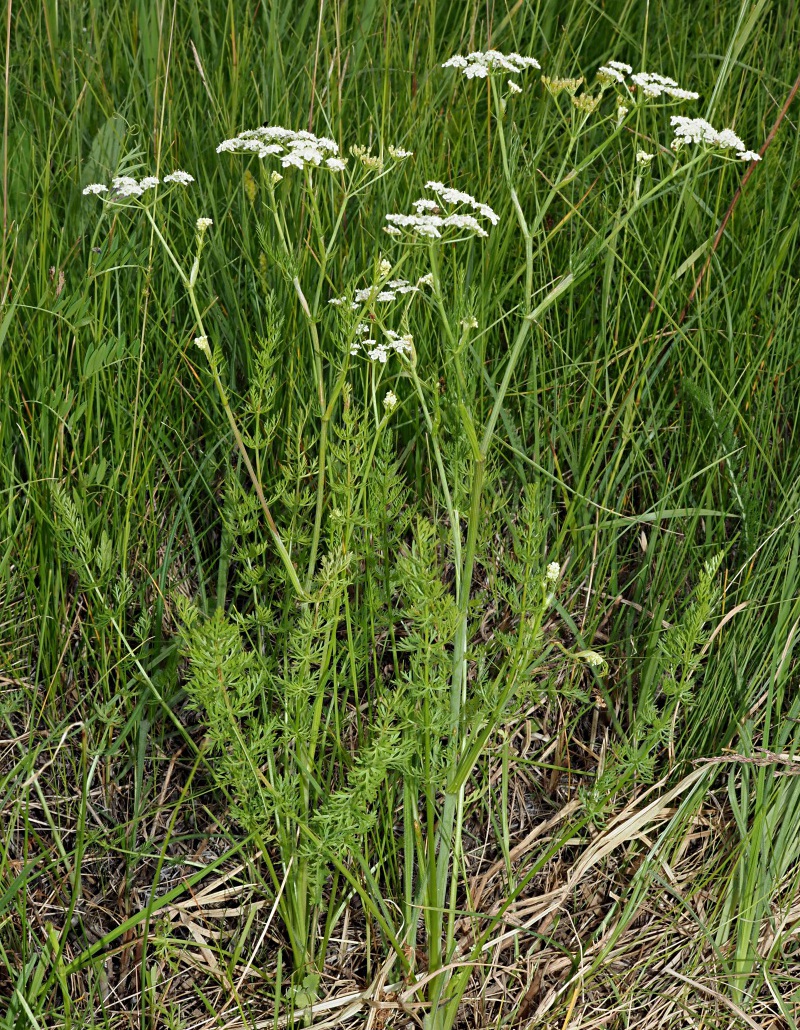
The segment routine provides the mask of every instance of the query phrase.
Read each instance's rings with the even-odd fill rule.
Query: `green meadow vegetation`
[[[8,0],[3,9],[2,265],[0,269],[0,990],[2,1028],[349,1028],[795,1028],[800,1024],[800,533],[800,100],[800,8],[788,0],[383,0]]]

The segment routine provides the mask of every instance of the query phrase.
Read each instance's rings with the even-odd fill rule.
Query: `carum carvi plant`
[[[107,206],[143,211],[186,290],[197,344],[205,357],[246,477],[228,469],[223,518],[236,574],[227,603],[209,615],[188,602],[181,608],[188,697],[204,719],[210,767],[267,868],[292,952],[296,1004],[312,999],[335,928],[354,898],[407,979],[416,976],[430,1030],[451,1027],[488,928],[477,916],[468,955],[456,929],[468,895],[461,870],[468,784],[509,710],[545,690],[539,671],[550,649],[541,631],[561,573],[557,562],[545,563],[545,517],[529,484],[514,511],[496,509],[490,499],[513,492],[492,470],[493,449],[515,376],[551,308],[594,273],[599,258],[655,199],[683,190],[708,152],[750,161],[756,158],[732,132],[676,116],[672,144],[650,155],[641,142],[662,106],[695,98],[671,79],[609,61],[589,89],[581,79],[546,78],[540,102],[557,105],[559,166],[544,195],[534,192],[524,168],[526,141],[514,130],[513,105],[529,101],[517,78],[539,68],[534,58],[488,50],[445,62],[486,92],[499,166],[497,196],[482,198],[430,179],[410,210],[389,212],[379,225],[355,219],[356,200],[413,154],[403,149],[351,147],[347,159],[334,139],[275,126],[247,130],[219,144],[218,151],[256,162],[259,179],[246,170],[249,193],[263,198],[257,230],[264,254],[267,319],[257,344],[248,394],[233,402],[224,381],[224,353],[204,321],[198,274],[212,221],[198,218],[192,265],[185,267],[168,238],[157,204],[160,187],[191,185],[186,173],[88,186]],[[596,163],[622,163],[625,203],[554,278],[544,258],[553,215],[574,180]],[[515,232],[522,240],[525,261],[507,282],[493,284],[493,293],[515,302],[481,330],[467,291],[465,265],[497,234]],[[299,348],[311,372],[313,394],[287,413],[281,402],[280,368],[290,345],[283,325],[290,306],[298,306],[305,335]],[[358,282],[333,282],[347,224],[348,236],[384,233],[388,254],[376,253]],[[403,413],[423,427],[410,447],[401,449]],[[486,356],[492,325],[502,325],[506,347]],[[503,615],[488,638],[480,629],[493,609]],[[412,448],[419,470],[415,481],[409,473]],[[592,651],[573,657],[601,661]]]

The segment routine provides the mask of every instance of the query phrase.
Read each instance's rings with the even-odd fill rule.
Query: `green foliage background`
[[[479,321],[478,351],[490,376],[474,381],[477,408],[485,415],[509,344],[504,321],[516,304],[512,283],[524,259],[502,180],[484,92],[439,67],[450,54],[492,46],[538,57],[547,75],[590,75],[609,57],[670,75],[702,95],[691,111],[735,130],[756,150],[766,137],[797,75],[800,11],[781,0],[611,1],[489,3],[263,0],[99,3],[11,2],[3,158],[4,208],[0,372],[0,696],[12,750],[0,777],[5,826],[0,844],[0,927],[18,921],[3,948],[14,983],[21,972],[10,942],[25,940],[26,898],[35,886],[12,862],[11,839],[34,830],[25,818],[34,770],[50,757],[69,726],[81,721],[83,742],[67,748],[75,777],[93,760],[118,763],[114,776],[133,776],[134,796],[101,842],[134,868],[140,855],[139,823],[157,792],[159,777],[153,758],[179,730],[143,687],[112,621],[89,601],[58,538],[51,486],[62,483],[75,504],[75,525],[102,554],[97,569],[120,611],[143,615],[139,661],[169,706],[183,700],[173,597],[184,592],[208,615],[229,598],[234,541],[222,515],[230,509],[232,445],[193,340],[194,321],[179,284],[143,220],[102,216],[81,188],[114,175],[186,169],[198,180],[167,212],[172,240],[189,253],[198,215],[215,219],[202,269],[210,305],[207,317],[236,397],[265,375],[257,345],[278,318],[286,348],[265,384],[285,426],[307,408],[313,389],[303,321],[261,243],[242,163],[215,155],[218,141],[261,123],[310,128],[343,144],[403,145],[416,156],[369,194],[357,218],[376,227],[386,211],[405,211],[428,179],[442,180],[494,205],[503,221],[484,246],[471,249],[457,294]],[[685,762],[734,752],[795,754],[800,713],[794,650],[800,615],[797,518],[800,513],[800,419],[797,102],[749,181],[718,249],[710,245],[745,169],[711,162],[695,174],[688,189],[659,201],[598,259],[592,277],[548,312],[515,376],[494,458],[490,502],[511,517],[525,482],[538,482],[551,552],[565,567],[557,613],[575,649],[601,648],[611,667],[604,683],[625,733],[648,736],[659,719],[651,704],[667,677],[689,707],[671,731],[670,756]],[[735,830],[710,872],[718,902],[707,935],[728,957],[729,987],[742,1005],[782,969],[778,944],[764,955],[758,936],[775,897],[795,897],[797,839],[783,828],[793,823],[798,781],[763,766],[735,765],[702,782],[724,795]],[[605,159],[575,178],[540,231],[539,287],[553,281],[623,214],[631,171]],[[556,108],[536,81],[513,106],[518,174],[533,210],[558,171]],[[718,618],[731,615],[716,637],[663,633],[689,606],[706,564],[723,552]],[[397,458],[424,514],[435,515],[422,423],[410,403],[397,417]],[[304,546],[301,492],[313,483],[300,439],[278,432],[268,459],[298,491],[289,538]],[[349,227],[330,279],[344,286],[370,268],[389,241]],[[62,838],[57,813],[50,828],[61,845],[30,874],[56,868],[79,848],[72,830]],[[440,367],[446,408],[448,369],[436,334],[421,334],[421,362]],[[668,117],[662,110],[639,130],[668,144]],[[580,698],[586,670],[569,666],[563,696]],[[592,705],[576,701],[566,719],[567,732],[577,734]],[[299,225],[304,217],[299,191],[286,181],[282,197]],[[687,694],[686,671],[703,646],[705,664]],[[682,322],[691,287],[709,255],[710,267]],[[637,754],[622,752],[635,778]],[[73,795],[66,769],[62,797]]]

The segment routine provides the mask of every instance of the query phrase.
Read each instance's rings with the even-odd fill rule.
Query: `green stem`
[[[480,519],[486,460],[492,442],[495,426],[530,326],[530,310],[533,288],[533,257],[532,236],[512,180],[502,122],[502,110],[498,90],[493,90],[497,125],[504,175],[521,233],[525,241],[526,263],[524,319],[511,353],[501,387],[496,396],[480,446],[466,404],[469,398],[463,397],[459,408],[473,447],[473,471],[467,537],[457,594],[459,617],[455,638],[450,696],[450,738],[451,760],[458,763],[462,741],[461,715],[466,699],[468,614],[470,593],[474,569]],[[436,834],[438,853],[436,868],[436,892],[438,911],[444,910],[453,849],[453,835],[457,815],[460,827],[463,814],[464,791],[463,784],[454,791],[446,791],[441,819]],[[431,1025],[437,1025],[436,1010],[447,978],[446,974],[433,980],[430,996],[432,1004]],[[443,308],[438,280],[438,256],[431,247],[435,291],[445,325],[450,330]],[[459,375],[459,386],[464,391],[464,385]]]
[[[296,571],[267,504],[259,478],[256,473],[235,420],[211,347],[207,347],[206,353],[214,382],[235,441],[254,488],[278,553],[283,563],[293,587],[301,598],[306,597],[306,592],[301,585]],[[170,259],[175,266],[187,291],[194,316],[201,336],[206,336],[201,312],[198,305],[193,282],[185,273],[158,227],[149,209],[143,208],[154,230]]]
[[[306,593],[310,590],[314,572],[320,536],[324,503],[324,492],[326,473],[326,462],[328,423],[330,417],[327,412],[321,349],[315,318],[309,306],[298,277],[296,275],[292,280],[295,291],[307,320],[312,338],[312,354],[317,387],[317,396],[321,417],[316,500],[314,526],[306,578]]]
[[[425,400],[423,389],[413,363],[409,369],[423,412],[437,467],[453,536],[453,542],[455,562],[456,590],[459,591],[461,567],[461,551],[459,518],[454,506],[448,484],[437,436]]]

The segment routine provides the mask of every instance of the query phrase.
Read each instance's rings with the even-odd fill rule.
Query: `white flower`
[[[597,76],[602,85],[619,84],[625,85],[626,76],[630,76],[632,83],[640,89],[642,94],[646,98],[656,98],[664,95],[677,99],[699,99],[699,94],[693,91],[682,89],[674,79],[656,73],[640,72],[633,74],[631,66],[623,62],[613,60],[598,68]],[[618,121],[622,121],[618,108]]]
[[[319,137],[305,130],[293,130],[278,126],[263,126],[253,130],[244,130],[237,136],[221,142],[216,149],[218,153],[235,153],[254,154],[260,159],[272,156],[279,157],[282,167],[287,168],[324,167],[337,173],[346,169],[346,161],[339,156],[339,148],[335,141],[326,137]],[[274,186],[278,180],[273,173],[272,180]]]
[[[718,133],[709,122],[701,118],[692,118],[681,116],[672,116],[670,122],[676,137],[680,139],[683,144],[698,143],[704,142],[715,146],[718,141]]]
[[[141,196],[143,191],[136,179],[129,176],[119,176],[112,179],[113,195],[114,199],[136,196]]]
[[[371,350],[366,353],[371,360],[380,362],[382,364],[386,364],[390,352],[384,344],[379,343]]]
[[[521,87],[516,83],[513,80],[509,79],[507,83],[510,93],[519,94],[523,92]]]
[[[637,164],[647,165],[654,159],[655,155],[651,153],[648,153],[642,150],[637,151],[635,159]]]
[[[86,186],[82,191],[83,195],[98,195],[105,192],[108,192],[108,188],[106,185],[99,183],[93,183]]]
[[[383,401],[385,408],[390,411],[394,409],[397,404],[397,398],[393,391],[389,390],[386,394]]]
[[[760,160],[760,156],[751,151],[747,150],[744,143],[733,130],[727,128],[717,131],[709,122],[701,118],[689,118],[681,116],[672,116],[671,121],[675,136],[670,146],[675,150],[685,145],[694,144],[703,144],[723,150],[734,150],[738,158],[749,161]]]
[[[470,194],[448,187],[437,181],[427,181],[426,188],[438,194],[444,202],[455,205],[462,204],[470,206],[495,226],[499,221],[499,216],[487,205],[477,201]]]
[[[413,152],[404,149],[400,147],[395,147],[391,145],[388,148],[390,156],[396,160],[404,160],[414,155]]]
[[[406,295],[420,292],[420,285],[414,285],[404,279],[392,279],[387,282],[383,281],[391,270],[391,264],[384,259],[379,266],[378,284],[360,288],[354,291],[352,301],[345,296],[331,298],[328,303],[335,306],[341,306],[349,303],[350,310],[357,310],[364,304],[390,303],[396,300],[398,295]],[[362,322],[356,327],[356,333],[365,334],[369,332],[367,324]]]
[[[431,238],[437,238],[441,236],[440,228],[443,221],[440,217],[432,215],[419,215],[387,214],[386,218],[391,224],[385,230],[392,234],[399,235],[402,227],[420,236]]]
[[[529,68],[540,69],[540,64],[534,58],[513,53],[505,55],[495,49],[484,52],[473,52],[464,57],[460,55],[455,55],[442,64],[442,68],[454,68],[461,71],[469,79],[477,77],[483,78],[496,71],[503,71],[513,74],[520,74]]]
[[[213,225],[213,219],[206,217],[199,217],[196,222],[196,228],[198,233],[203,234],[209,228]]]
[[[283,168],[296,167],[302,170],[307,163],[313,165],[320,165],[322,158],[321,152],[311,147],[304,147],[303,149],[290,152],[281,157],[281,164]]]
[[[680,88],[675,80],[657,73],[640,72],[631,75],[631,81],[641,89],[646,98],[655,98],[666,95],[676,99],[699,99],[699,93]]]
[[[488,233],[480,224],[474,216],[467,214],[454,214],[445,218],[441,224],[445,227],[453,227],[469,231],[479,236],[487,237]]]
[[[193,176],[186,172],[181,170],[177,170],[164,177],[164,183],[173,183],[185,186],[195,181]]]
[[[723,148],[740,150],[744,150],[744,143],[731,129],[727,128],[721,130],[717,135],[717,145]]]
[[[434,239],[442,237],[442,230],[451,229],[462,230],[468,234],[485,237],[489,234],[473,214],[457,212],[448,215],[440,212],[443,204],[468,207],[479,216],[494,225],[499,221],[499,217],[493,209],[466,193],[447,186],[437,181],[428,181],[425,187],[438,195],[438,199],[421,198],[413,202],[412,207],[416,210],[415,214],[388,213],[385,218],[390,224],[387,230],[397,235],[403,228],[413,235]]]
[[[411,355],[413,350],[413,336],[407,333],[402,336],[393,330],[384,330],[384,335],[388,341],[388,347],[401,355]]]
[[[626,75],[632,74],[632,67],[628,64],[614,60],[611,60],[605,65],[598,68],[597,75],[598,80],[604,85],[608,85],[616,83],[620,84],[624,84]]]
[[[614,83],[612,82],[624,83],[625,77],[621,71],[609,65],[610,66],[601,66],[598,68],[597,75],[601,82]]]
[[[138,184],[141,190],[144,191],[155,188],[160,182],[159,178],[155,176],[149,176],[141,179]]]

